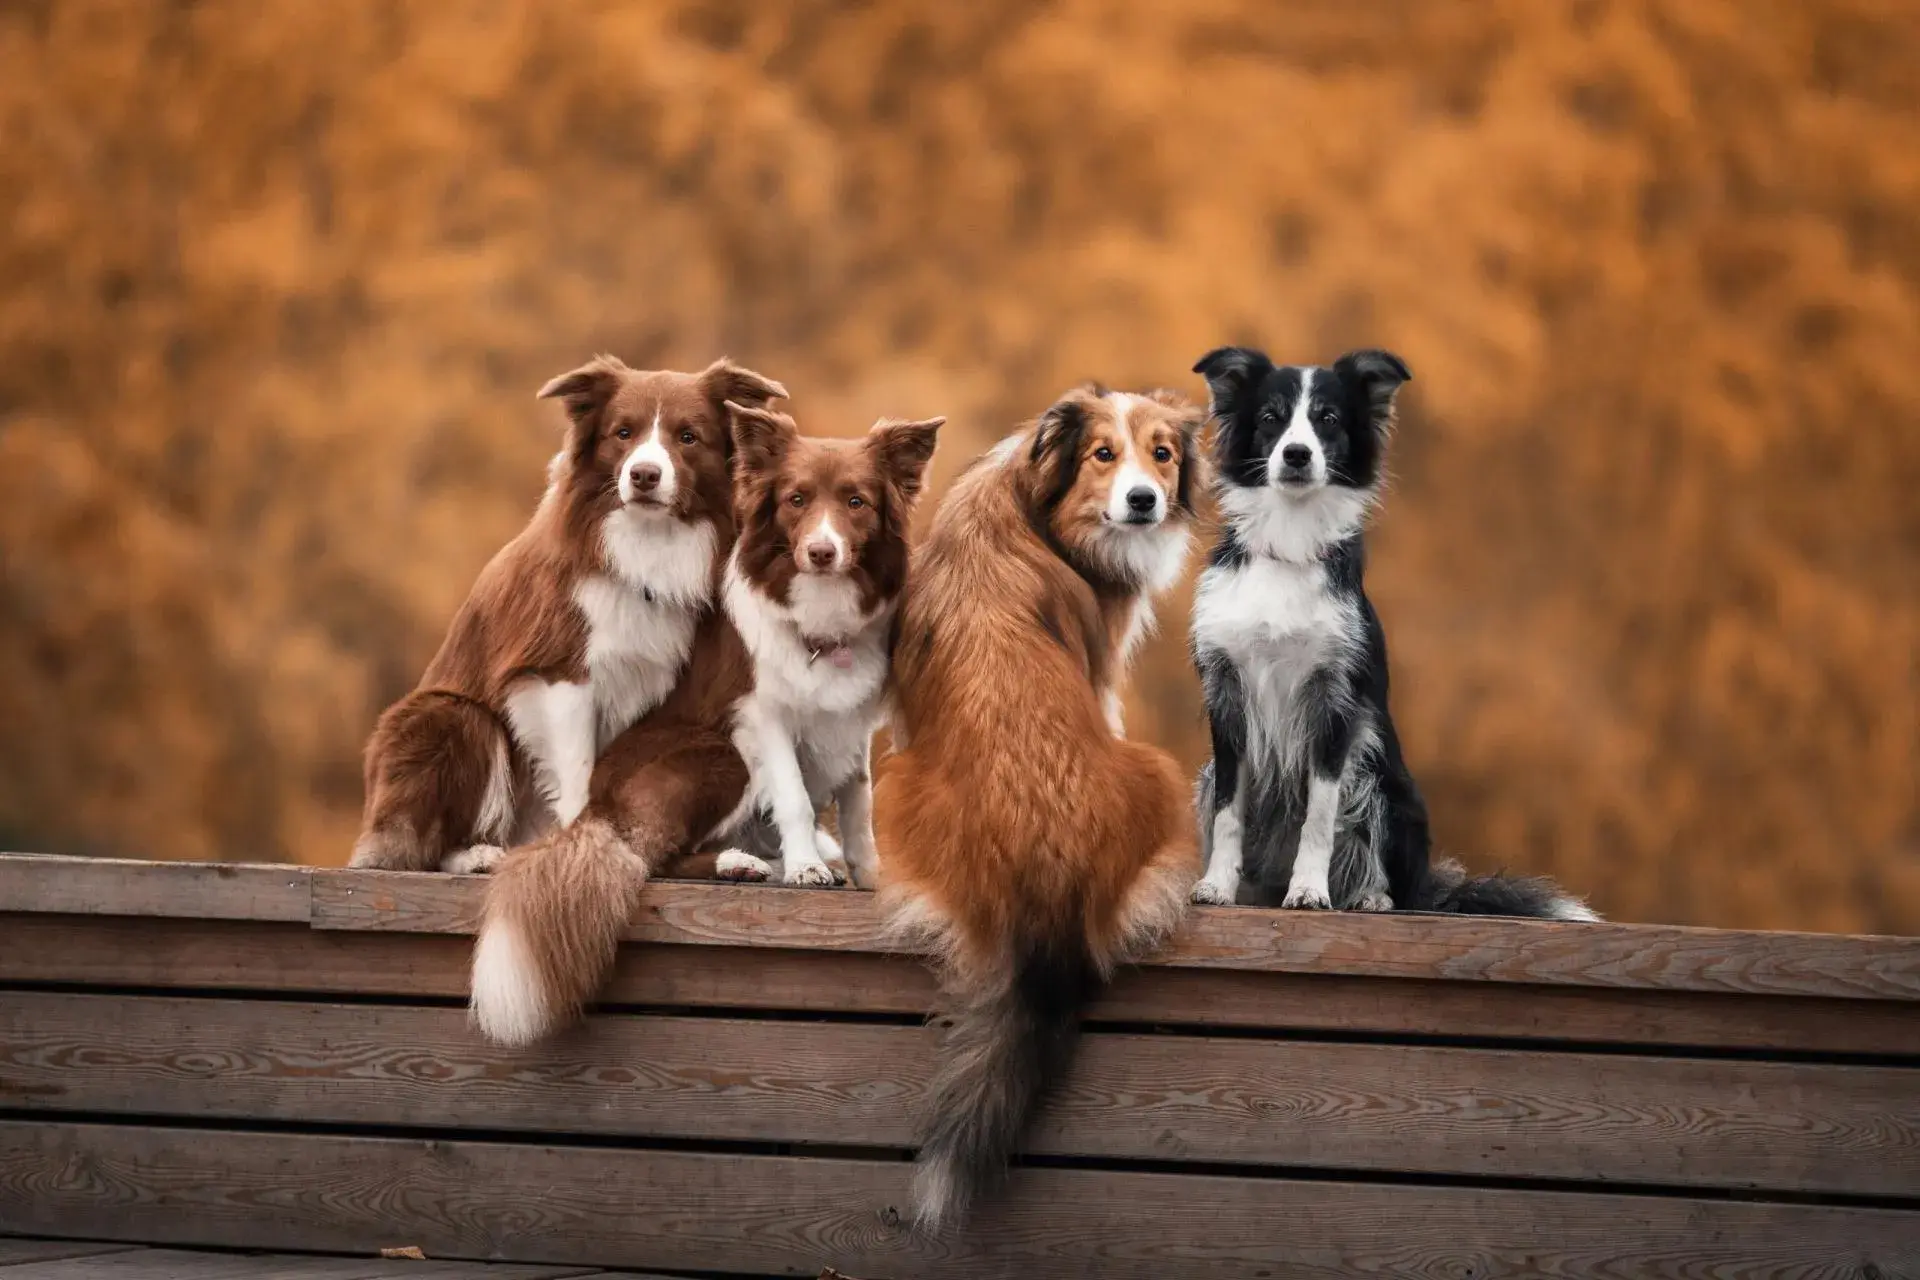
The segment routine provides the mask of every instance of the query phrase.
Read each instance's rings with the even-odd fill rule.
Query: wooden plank
[[[1074,1076],[1035,1131],[1029,1149],[1051,1155],[1920,1197],[1920,1069],[1099,1033],[1086,1038]],[[727,1140],[911,1147],[941,1035],[931,1027],[674,1017],[607,1017],[534,1051],[498,1050],[474,1034],[459,1009],[12,993],[0,996],[0,1106],[29,1110]]]
[[[932,1234],[903,1222],[908,1163],[79,1125],[0,1123],[0,1229],[68,1232],[168,1242],[343,1251],[390,1234],[396,1221],[432,1256],[579,1261],[607,1266],[811,1275],[827,1264],[856,1275],[953,1280],[1155,1280],[1201,1273],[1212,1278],[1507,1276],[1761,1277],[1790,1274],[1801,1280],[1913,1275],[1920,1270],[1920,1215],[1895,1210],[1484,1188],[1028,1168],[963,1230]]]
[[[0,854],[0,911],[63,914],[306,921],[309,915],[308,868],[296,866],[161,862]]]
[[[14,1239],[0,1239],[0,1267],[10,1267],[26,1263],[88,1257],[127,1251],[134,1246],[122,1244],[76,1241]]]
[[[1154,963],[1167,966],[1349,974],[1355,976],[1920,1001],[1920,938],[1749,932],[1672,926],[1585,924],[1431,915],[1284,912],[1244,908],[1194,908],[1180,934]],[[662,881],[648,886],[628,937],[636,941],[884,952],[902,949],[887,933],[871,894]],[[312,922],[319,928],[437,933],[471,931],[483,890],[482,878],[322,869],[312,873]]]
[[[1908,1003],[1445,982],[1224,970],[1148,968],[1126,972],[1089,1014],[1093,1020],[1205,1027],[1261,1027],[1417,1036],[1744,1049],[1816,1055],[1920,1056],[1920,1008]],[[95,917],[0,915],[0,982],[465,999],[471,940],[455,935],[329,932],[292,924]],[[610,1004],[923,1014],[936,1003],[932,978],[914,957],[846,952],[628,944],[603,997]]]
[[[74,1252],[50,1254],[43,1259],[22,1259],[35,1264],[8,1270],[6,1280],[618,1280],[595,1267],[576,1265],[495,1264],[433,1260],[394,1260],[368,1256],[350,1258],[284,1254],[226,1254],[110,1245],[70,1246]],[[5,1251],[0,1251],[0,1266],[7,1266]],[[646,1280],[629,1274],[626,1280]]]

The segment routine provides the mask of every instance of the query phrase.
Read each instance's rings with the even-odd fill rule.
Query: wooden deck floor
[[[488,1044],[464,1010],[480,878],[281,867],[144,864],[0,855],[0,1236],[123,1241],[128,1252],[0,1265],[0,1280],[514,1277],[679,1273],[800,1279],[832,1265],[864,1280],[1427,1280],[1435,1277],[1920,1280],[1920,940],[1460,918],[1197,908],[1163,954],[1121,976],[1090,1010],[1075,1067],[1031,1130],[1009,1184],[960,1226],[932,1233],[911,1222],[910,1163],[942,1039],[928,968],[887,933],[868,893],[682,883],[648,886],[601,1001],[577,1028],[525,1050]],[[381,1247],[405,1243],[436,1259],[497,1259],[523,1267],[368,1260]]]
[[[669,1280],[653,1274],[564,1265],[494,1264],[473,1262],[194,1251],[93,1242],[0,1238],[0,1280]]]

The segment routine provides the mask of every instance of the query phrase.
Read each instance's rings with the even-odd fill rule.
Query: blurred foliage
[[[788,382],[810,430],[855,432],[879,413],[953,415],[937,479],[1079,378],[1198,389],[1191,360],[1226,339],[1317,360],[1359,343],[1389,345],[1414,367],[1370,578],[1394,644],[1396,704],[1444,846],[1475,864],[1553,873],[1630,920],[1920,932],[1920,414],[1920,31],[1903,0],[1334,2],[617,3],[586,0],[8,1],[0,14],[0,828],[18,845],[168,857],[344,859],[358,819],[360,744],[381,705],[410,686],[479,565],[526,517],[558,424],[530,395],[544,378],[603,348],[639,365],[694,366],[726,352]],[[1140,668],[1130,727],[1198,762],[1205,737],[1183,650],[1184,595]]]

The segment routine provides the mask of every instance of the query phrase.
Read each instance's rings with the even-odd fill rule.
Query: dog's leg
[[[1106,718],[1114,737],[1122,739],[1126,737],[1124,721],[1124,701],[1117,689],[1109,688],[1103,696],[1103,705]]]
[[[1196,904],[1232,905],[1236,900],[1243,870],[1243,826],[1245,778],[1241,760],[1245,734],[1243,703],[1239,702],[1238,682],[1234,679],[1231,690],[1211,687],[1219,682],[1210,680],[1210,729],[1214,754],[1211,802],[1199,817],[1201,822],[1210,824],[1208,857],[1204,876],[1192,887],[1191,900]]]
[[[1351,704],[1336,675],[1326,672],[1311,678],[1301,692],[1302,710],[1311,729],[1306,812],[1283,908],[1330,910],[1329,877],[1341,808],[1341,785],[1355,731],[1355,719]]]
[[[837,791],[836,798],[844,854],[852,881],[858,888],[871,889],[876,885],[878,860],[872,821],[872,790],[869,749],[864,753],[859,767]]]
[[[786,726],[749,699],[742,708],[736,739],[754,774],[754,789],[765,802],[779,834],[784,884],[831,887],[834,875],[821,856],[816,839],[816,814],[792,737]]]
[[[533,762],[536,778],[551,803],[557,824],[564,827],[571,824],[587,803],[596,755],[598,725],[590,683],[551,682],[533,679],[519,684],[507,698],[507,714],[516,736]]]

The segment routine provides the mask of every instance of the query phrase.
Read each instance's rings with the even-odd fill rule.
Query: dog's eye
[[[1334,409],[1329,407],[1320,410],[1316,417],[1320,425],[1327,426],[1334,426],[1338,420],[1338,412]]]
[[[788,501],[791,506],[798,507],[804,506],[806,502],[805,496],[801,493],[796,491],[789,495]]]
[[[851,508],[859,508],[866,505],[863,497],[857,494],[850,496],[847,501],[847,505]]]
[[[631,438],[633,434],[632,428],[626,426],[622,426],[616,430],[615,434],[618,439],[623,440],[627,440]]]
[[[1154,461],[1161,463],[1165,463],[1171,461],[1173,457],[1172,451],[1167,447],[1163,445],[1155,448],[1153,453]]]
[[[1106,446],[1102,446],[1096,449],[1093,456],[1098,461],[1104,463],[1109,463],[1115,460],[1115,455],[1112,449]]]
[[[680,442],[684,445],[694,445],[697,441],[697,434],[690,429],[683,429],[679,435]]]

